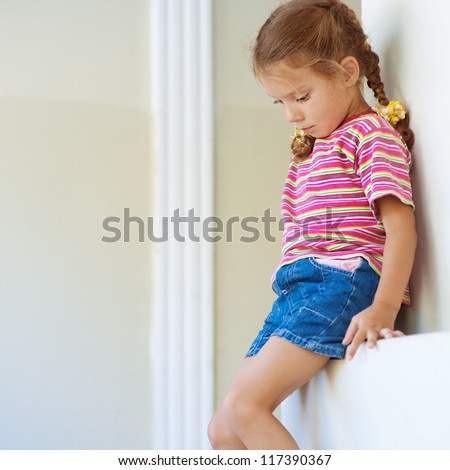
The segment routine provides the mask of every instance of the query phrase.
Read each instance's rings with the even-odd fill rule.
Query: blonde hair
[[[255,75],[262,75],[267,67],[279,61],[285,61],[293,67],[309,66],[316,72],[332,77],[336,76],[341,60],[349,55],[355,57],[360,66],[360,79],[364,76],[380,105],[387,106],[389,103],[380,74],[379,57],[371,48],[363,29],[353,10],[339,0],[291,0],[273,11],[259,32],[253,48],[252,62]],[[312,136],[306,135],[302,138],[294,137],[292,147],[294,157],[301,159],[306,158],[311,153],[315,140]],[[409,113],[394,126],[403,138],[410,150],[414,143],[414,135],[409,126]]]

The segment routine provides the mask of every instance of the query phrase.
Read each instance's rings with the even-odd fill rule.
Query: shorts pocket
[[[329,326],[332,323],[333,319],[321,313],[306,306],[303,306],[290,318],[285,327],[295,335],[302,337],[313,337],[320,336]]]

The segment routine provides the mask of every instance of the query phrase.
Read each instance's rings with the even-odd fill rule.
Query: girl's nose
[[[304,121],[304,116],[296,106],[285,106],[285,113],[287,121],[293,124]]]

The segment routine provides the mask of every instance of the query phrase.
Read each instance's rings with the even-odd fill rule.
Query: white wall
[[[149,336],[150,323],[151,251],[148,243],[107,243],[101,242],[103,218],[113,215],[121,216],[125,207],[143,217],[151,215],[151,180],[149,94],[148,0],[0,0],[0,190],[2,249],[0,268],[0,448],[9,449],[67,449],[150,448],[151,442]]]
[[[450,95],[447,78],[450,73],[450,64],[443,54],[444,44],[448,44],[450,34],[447,20],[450,14],[450,4],[444,0],[430,0],[425,8],[421,0],[363,0],[362,16],[364,25],[374,48],[382,59],[381,68],[390,99],[404,101],[411,113],[411,125],[416,134],[416,143],[413,154],[415,164],[413,177],[414,193],[417,209],[419,244],[412,284],[413,306],[404,316],[404,323],[408,332],[421,332],[450,329],[450,318],[448,314],[448,306],[450,302],[450,291],[448,287],[448,268],[450,261],[450,246],[447,240],[447,235],[450,229],[450,216],[447,190],[450,173],[450,162],[447,142],[448,126],[447,111],[450,105]]]
[[[343,361],[331,361],[324,372],[315,377],[304,389],[291,395],[282,406],[283,421],[303,449],[318,449],[383,450],[389,449],[412,450],[450,449],[450,405],[448,399],[450,387],[450,377],[446,372],[450,356],[450,332],[435,332],[381,341],[375,351],[362,347],[351,363]]]

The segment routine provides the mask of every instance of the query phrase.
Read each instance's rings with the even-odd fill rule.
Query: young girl
[[[292,146],[293,155],[283,193],[281,206],[284,223],[282,259],[273,277],[273,288],[278,296],[271,311],[236,375],[222,405],[213,418],[207,431],[214,449],[299,449],[293,438],[272,412],[287,396],[310,380],[332,358],[352,358],[364,340],[369,348],[375,347],[377,339],[402,335],[393,326],[401,304],[409,302],[408,284],[416,245],[416,236],[410,178],[411,157],[408,148],[414,143],[408,117],[401,103],[387,100],[380,76],[379,58],[372,50],[354,12],[338,0],[291,0],[275,10],[260,30],[253,52],[254,71],[267,92],[282,108],[288,121],[296,125]],[[378,114],[371,109],[362,96],[361,85],[363,75],[379,103]]]

